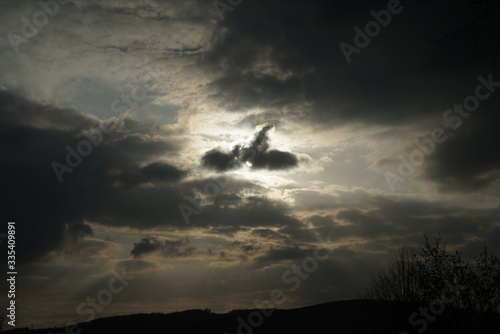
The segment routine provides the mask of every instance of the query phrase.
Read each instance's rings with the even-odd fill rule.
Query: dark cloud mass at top
[[[472,36],[471,29],[455,36],[451,33],[462,29],[463,21],[472,22],[482,8],[478,6],[477,11],[470,11],[466,5],[445,4],[438,1],[399,2],[403,10],[401,14],[393,15],[390,24],[381,30],[359,54],[354,54],[352,63],[348,65],[339,47],[340,42],[353,43],[355,25],[364,30],[364,25],[373,19],[369,12],[383,10],[387,2],[375,3],[371,1],[333,2],[319,0],[307,1],[269,1],[258,0],[241,5],[246,15],[237,16],[229,15],[220,25],[225,38],[218,38],[207,59],[223,75],[212,83],[219,93],[214,96],[220,105],[235,111],[249,110],[257,104],[279,112],[286,107],[316,125],[324,123],[330,126],[354,122],[370,124],[401,125],[434,115],[436,108],[444,108],[457,97],[454,93],[463,92],[468,82],[481,71],[487,71],[495,60],[494,46],[498,41],[498,6],[476,25],[477,37]],[[441,43],[428,43],[429,40],[439,40],[448,35]],[[456,78],[453,73],[463,72],[463,76]],[[264,60],[269,66],[260,66]],[[474,48],[476,42],[481,47]],[[440,24],[447,20],[447,25]],[[482,6],[489,7],[485,2]]]
[[[229,152],[225,152],[218,149],[213,149],[205,153],[202,158],[202,163],[204,167],[211,168],[221,172],[241,167],[245,164],[254,169],[282,170],[297,167],[299,162],[297,156],[293,153],[270,149],[270,144],[269,131],[275,128],[273,124],[265,124],[254,136],[253,140],[247,145],[235,145]]]

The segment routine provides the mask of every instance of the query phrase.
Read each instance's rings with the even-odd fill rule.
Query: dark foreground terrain
[[[86,323],[79,324],[73,328],[55,328],[31,330],[26,328],[10,330],[11,334],[31,333],[42,334],[50,333],[54,334],[119,333],[165,333],[172,334],[179,333],[188,334],[192,333],[217,334],[312,333],[382,333],[386,334],[413,333],[474,333],[500,333],[500,318],[499,314],[490,315],[459,310],[432,308],[436,313],[429,310],[430,306],[363,300],[353,300],[351,301],[340,301],[289,310],[237,310],[224,314],[216,314],[206,310],[192,310],[167,314],[140,314],[99,319]]]

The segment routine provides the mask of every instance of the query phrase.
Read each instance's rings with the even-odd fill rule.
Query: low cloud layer
[[[162,256],[167,257],[183,257],[190,256],[196,248],[189,246],[189,239],[186,238],[177,240],[167,240],[161,241],[156,238],[152,237],[148,237],[146,238],[142,238],[140,242],[134,244],[134,246],[130,253],[135,258],[139,258],[149,254],[156,253]]]

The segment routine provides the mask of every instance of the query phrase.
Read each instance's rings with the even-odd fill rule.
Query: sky
[[[40,1],[0,1],[0,156],[3,260],[7,263],[7,222],[15,222],[16,290],[16,327],[50,327],[115,315],[209,308],[216,312],[255,307],[280,290],[284,296],[276,307],[289,308],[355,298],[369,284],[370,276],[393,260],[400,246],[418,248],[425,234],[440,234],[450,250],[461,249],[466,256],[477,255],[485,242],[494,253],[500,254],[500,204],[499,105],[500,97],[498,0],[454,5],[444,1],[382,1],[144,0],[140,1],[44,0]],[[7,284],[3,282],[1,304],[8,307]]]

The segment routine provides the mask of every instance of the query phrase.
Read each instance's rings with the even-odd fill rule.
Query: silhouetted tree
[[[418,254],[406,248],[400,248],[398,256],[394,262],[388,267],[380,270],[377,276],[373,277],[370,285],[362,295],[363,298],[387,301],[417,303],[421,305],[426,305],[437,302],[444,303],[454,321],[457,328],[474,328],[484,332],[493,330],[492,322],[500,311],[500,260],[484,246],[478,258],[471,262],[463,260],[461,252],[449,253],[440,236],[435,236],[432,243],[424,232],[424,242]]]
[[[372,278],[372,285],[364,291],[363,297],[367,299],[384,300],[403,302],[412,302],[417,300],[419,291],[418,289],[415,256],[413,252],[405,247],[399,249],[398,257],[388,268],[380,269],[377,276]]]
[[[500,260],[493,254],[488,252],[488,249],[485,245],[478,259],[476,259],[476,274],[473,278],[474,282],[473,285],[473,296],[476,297],[474,301],[475,303],[475,308],[481,311],[488,312],[500,312]]]

